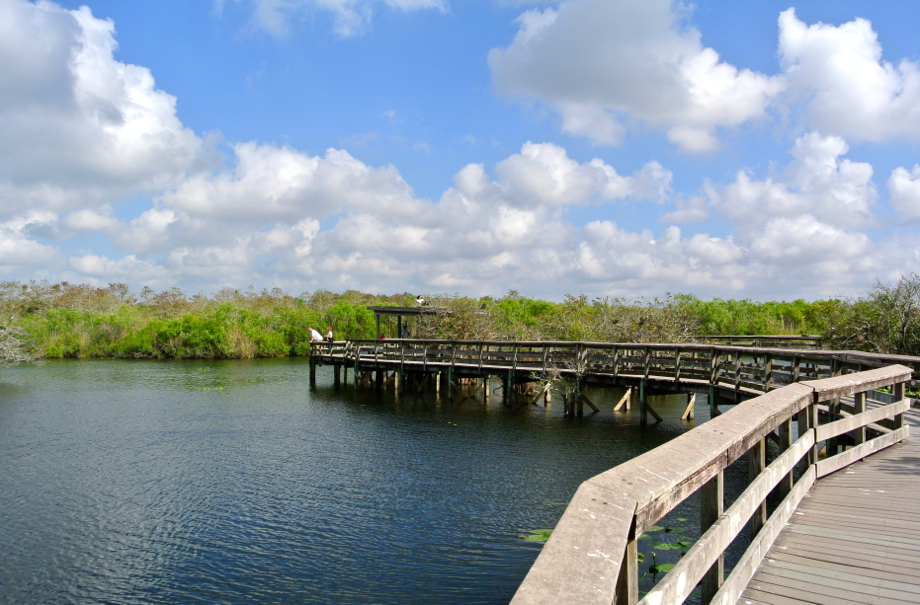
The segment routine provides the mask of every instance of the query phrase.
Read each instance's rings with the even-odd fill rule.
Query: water
[[[562,418],[561,403],[511,412],[499,400],[451,402],[429,395],[381,398],[349,387],[334,393],[330,368],[319,368],[318,389],[309,391],[304,359],[243,361],[58,361],[0,370],[0,603],[507,603],[542,547],[519,537],[530,530],[553,527],[579,482],[693,427],[679,419],[683,404],[677,397],[659,399],[654,405],[666,422],[640,428],[637,412],[612,414],[618,391],[588,393],[604,411],[581,419]],[[705,419],[705,406],[698,404],[697,423]]]

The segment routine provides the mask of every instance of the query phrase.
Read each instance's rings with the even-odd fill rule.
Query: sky
[[[0,1],[0,280],[130,285],[208,294],[224,288],[280,288],[294,294],[315,290],[503,296],[510,291],[557,301],[567,293],[629,298],[688,293],[704,298],[809,299],[856,295],[920,269],[920,9],[915,0],[776,2],[628,0],[214,0]]]

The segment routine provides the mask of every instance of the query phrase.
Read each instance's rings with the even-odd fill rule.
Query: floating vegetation
[[[527,534],[522,534],[518,537],[520,537],[527,541],[538,542],[545,542],[549,538],[553,531],[552,529],[535,529],[537,530],[532,530]]]

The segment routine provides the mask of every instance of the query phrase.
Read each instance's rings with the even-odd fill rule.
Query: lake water
[[[0,603],[425,603],[507,603],[542,547],[519,537],[530,530],[553,527],[579,483],[694,426],[679,419],[684,404],[674,396],[654,403],[666,422],[640,428],[637,412],[612,413],[617,391],[589,393],[603,412],[582,418],[563,418],[561,403],[515,411],[502,406],[500,393],[489,401],[448,401],[433,394],[381,396],[347,387],[333,392],[331,368],[319,368],[318,389],[309,390],[307,361],[300,359],[241,361],[57,361],[0,370]],[[704,397],[697,406],[697,423],[707,418]]]

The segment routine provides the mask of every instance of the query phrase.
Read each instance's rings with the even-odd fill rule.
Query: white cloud
[[[771,178],[761,181],[754,180],[745,172],[739,172],[734,183],[722,188],[709,187],[709,196],[714,207],[724,216],[740,227],[747,228],[762,225],[771,218],[793,218],[808,213],[831,225],[848,228],[869,226],[874,220],[871,209],[877,198],[877,192],[871,179],[873,172],[871,165],[839,158],[849,150],[840,137],[822,137],[813,132],[798,138],[791,152],[794,159],[777,179]]]
[[[253,26],[275,36],[283,37],[289,34],[291,20],[316,11],[323,11],[332,14],[336,34],[343,37],[348,37],[362,34],[369,26],[372,20],[374,5],[379,3],[371,0],[251,0],[253,7],[252,22]],[[446,10],[446,3],[441,0],[382,0],[380,3],[391,9],[409,11],[429,9]],[[225,4],[223,0],[215,0],[215,12],[221,13]]]
[[[915,164],[911,173],[902,167],[894,169],[887,182],[890,195],[890,202],[900,217],[911,220],[920,219],[920,164]]]
[[[649,163],[635,177],[625,177],[618,174],[615,169],[598,159],[582,164],[568,157],[566,150],[551,143],[535,144],[528,141],[522,147],[521,151],[498,163],[496,170],[502,184],[506,190],[514,192],[522,205],[583,205],[595,202],[606,202],[631,196],[661,199],[670,192],[671,174],[656,162]]]
[[[43,244],[35,240],[30,233],[33,229],[53,224],[58,219],[54,213],[33,211],[0,224],[0,271],[8,271],[11,267],[24,266],[34,271],[36,267],[60,260],[60,254],[57,249]]]
[[[655,0],[639,3],[622,0],[574,0],[553,8],[528,10],[518,20],[520,29],[509,47],[490,51],[489,60],[496,88],[503,94],[542,100],[561,114],[564,131],[587,136],[599,143],[620,143],[624,132],[623,122],[634,118],[666,130],[670,140],[691,153],[717,149],[716,127],[733,127],[764,115],[769,102],[783,87],[782,79],[740,69],[721,61],[715,50],[701,46],[699,31],[684,24],[685,8],[669,0]]]
[[[24,0],[5,0],[0,5],[0,191],[6,204],[64,210],[83,204],[116,201],[141,189],[153,191],[168,185],[186,171],[200,166],[205,143],[177,119],[175,111],[176,98],[157,89],[149,69],[116,61],[112,56],[116,47],[113,22],[94,18],[87,6],[70,12],[50,2],[29,3]]]
[[[808,122],[821,133],[841,135],[852,141],[881,141],[893,139],[920,140],[920,64],[904,59],[897,65],[882,60],[882,48],[869,21],[859,18],[839,26],[820,23],[808,26],[797,18],[793,8],[779,14],[779,52],[789,85],[789,93],[793,101],[805,102]]]
[[[705,199],[698,197],[693,197],[685,200],[677,200],[675,203],[677,209],[662,216],[659,222],[668,223],[686,223],[703,222],[709,219],[710,213]]]
[[[800,266],[830,260],[843,260],[859,256],[865,252],[869,245],[869,238],[861,233],[848,232],[820,222],[808,213],[794,218],[783,217],[770,219],[751,247],[752,252],[755,256],[775,261],[791,261]]]
[[[394,167],[372,168],[357,160],[345,151],[329,149],[324,157],[310,156],[291,149],[249,142],[234,145],[237,165],[231,170],[224,170],[217,174],[199,173],[185,180],[175,190],[165,193],[161,198],[162,204],[196,217],[246,222],[256,219],[264,221],[288,220],[293,221],[305,216],[323,218],[338,213],[346,204],[353,208],[386,208],[396,213],[411,214],[417,211],[419,204],[411,195],[411,190]]]

